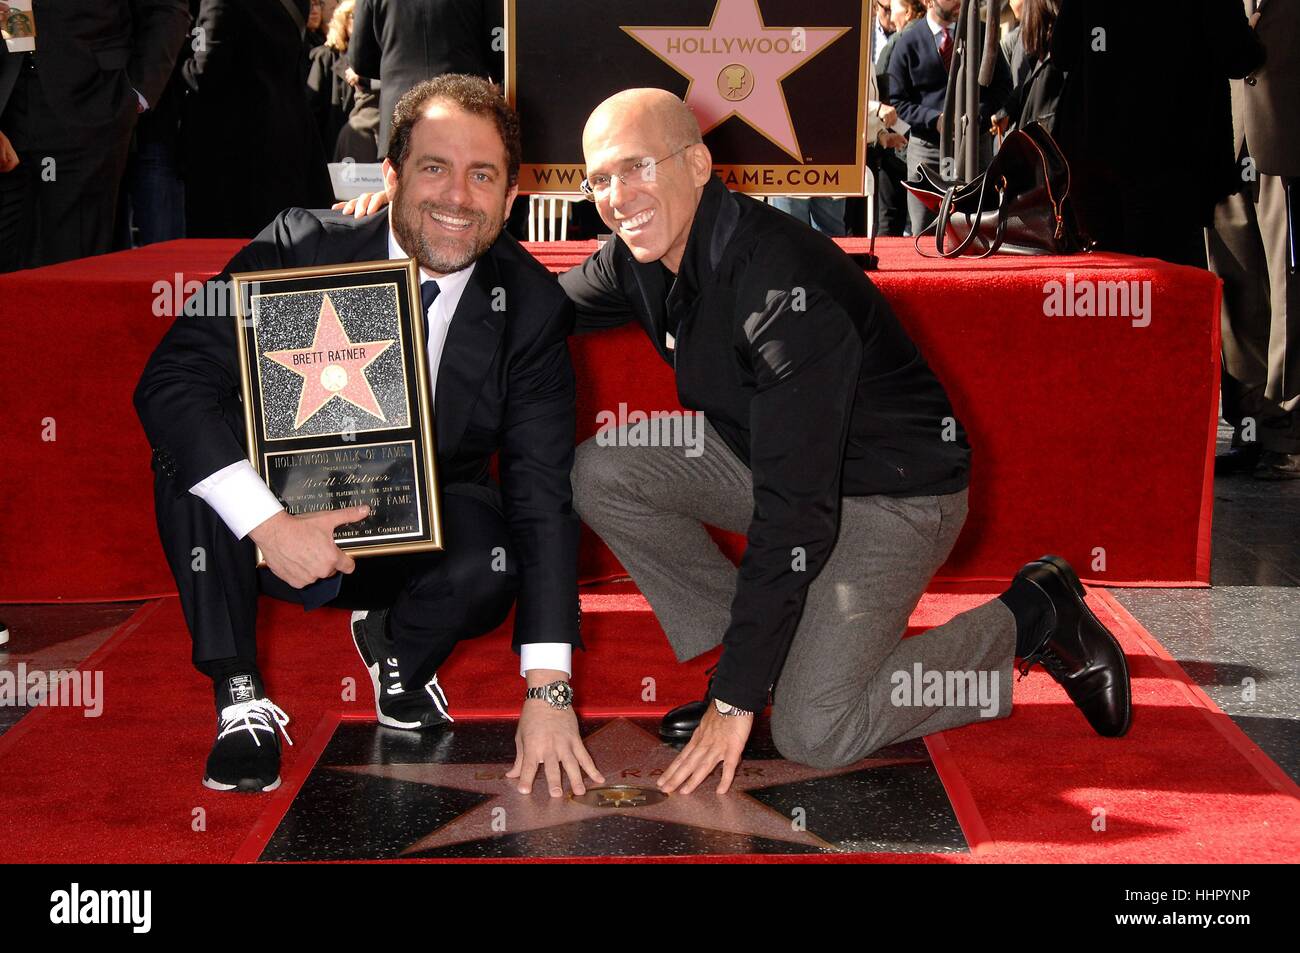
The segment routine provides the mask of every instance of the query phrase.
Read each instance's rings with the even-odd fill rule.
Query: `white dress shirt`
[[[235,536],[239,539],[284,508],[248,460],[240,460],[215,472],[191,487],[190,491],[212,507]],[[421,267],[421,282],[436,281],[440,291],[426,314],[428,335],[427,350],[431,393],[435,393],[440,362],[450,324],[474,268],[473,263],[462,270],[437,278]],[[566,643],[537,643],[521,645],[521,675],[530,668],[555,669],[571,674],[572,647]],[[390,259],[409,258],[389,227],[388,250]]]
[[[873,67],[877,64],[890,35],[880,23],[878,17],[873,12],[873,21],[874,25],[872,45],[872,54],[871,58]]]
[[[926,21],[932,33],[937,48],[939,48],[941,41],[941,32],[947,32],[951,35],[954,26],[938,23],[930,13],[927,12]]]

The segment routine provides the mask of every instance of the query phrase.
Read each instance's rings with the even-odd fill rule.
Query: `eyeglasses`
[[[626,188],[629,184],[628,177],[634,174],[640,174],[642,181],[653,181],[654,171],[658,164],[664,162],[689,148],[695,143],[690,143],[662,158],[637,160],[623,173],[600,173],[584,178],[580,184],[580,190],[588,199],[594,201],[606,197],[612,185],[613,178],[617,178]]]

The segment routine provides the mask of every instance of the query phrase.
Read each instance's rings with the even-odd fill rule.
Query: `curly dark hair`
[[[445,100],[472,114],[489,118],[494,121],[506,151],[508,184],[512,186],[517,183],[521,159],[520,126],[517,113],[504,99],[496,85],[481,77],[463,74],[444,74],[414,86],[401,97],[394,110],[387,156],[399,173],[409,153],[412,129],[429,101],[437,99]]]

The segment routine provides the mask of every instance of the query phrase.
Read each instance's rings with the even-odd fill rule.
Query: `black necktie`
[[[440,288],[435,279],[422,282],[420,290],[422,303],[425,315],[427,315],[431,306],[440,292]]]

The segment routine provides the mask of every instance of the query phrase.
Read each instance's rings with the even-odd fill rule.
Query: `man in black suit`
[[[0,272],[110,252],[119,188],[137,115],[159,102],[191,20],[184,0],[34,0],[35,50],[14,52],[0,40]],[[0,16],[8,16],[10,8],[0,1]]]
[[[927,16],[912,23],[901,32],[889,60],[889,99],[901,118],[911,126],[907,157],[908,179],[915,179],[922,164],[940,175],[940,143],[948,80],[957,40],[955,32],[963,0],[927,0]],[[1009,67],[999,53],[993,83],[981,92],[979,135],[986,129],[994,112],[1001,107],[1011,89]],[[908,204],[912,233],[918,236],[935,216],[909,191]],[[983,135],[987,144],[991,154],[991,138]]]
[[[500,9],[501,4],[480,0],[358,0],[354,13],[354,25],[348,51],[353,71],[360,76],[381,80],[379,153],[386,154],[394,105],[415,83],[447,73],[459,73],[500,79],[500,44],[494,49],[492,27],[501,20],[490,8]]]
[[[285,207],[327,207],[333,196],[325,151],[305,96],[305,55],[302,48],[309,0],[201,0],[197,11],[194,51],[182,70],[189,92],[185,100],[181,131],[186,173],[186,217],[189,237],[251,238]]]
[[[214,680],[220,726],[204,780],[212,789],[268,790],[278,785],[279,747],[276,731],[288,718],[266,695],[257,665],[254,629],[258,591],[305,604],[355,608],[352,637],[371,676],[380,722],[400,729],[439,726],[452,720],[436,673],[458,642],[493,630],[516,605],[514,638],[531,691],[521,715],[514,771],[522,790],[529,790],[539,762],[545,764],[548,787],[558,797],[563,766],[575,791],[583,791],[582,770],[601,780],[580,741],[567,681],[571,648],[580,643],[576,575],[578,521],[572,510],[569,474],[574,452],[574,384],[566,340],[572,309],[549,273],[501,229],[516,187],[520,159],[517,117],[490,84],[478,78],[450,74],[412,89],[398,104],[384,175],[392,211],[359,222],[329,213],[285,210],[214,279],[226,304],[231,272],[409,257],[419,260],[429,336],[446,548],[443,552],[352,560],[333,543],[334,528],[367,515],[361,507],[304,516],[288,515],[245,459],[233,306],[220,315],[189,314],[177,320],[151,358],[135,393],[136,406],[153,449],[157,511],[161,541],[178,584],[197,667]],[[501,488],[489,478],[489,459],[499,451]],[[205,571],[192,571],[196,546],[206,553]],[[254,568],[254,542],[266,556],[267,569]]]

